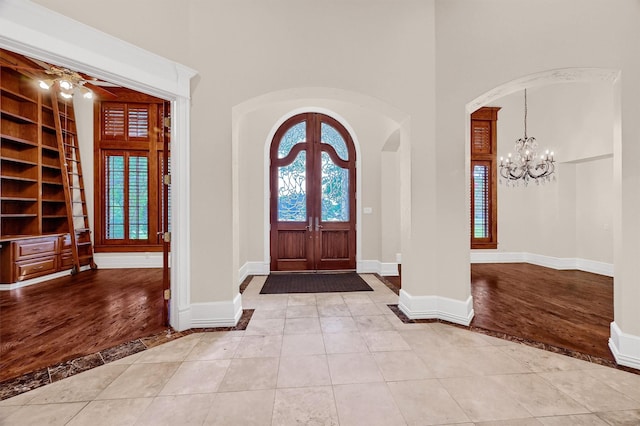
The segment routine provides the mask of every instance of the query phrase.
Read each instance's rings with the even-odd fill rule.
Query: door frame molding
[[[270,150],[273,139],[278,129],[283,125],[285,121],[294,116],[305,113],[318,113],[326,115],[336,120],[344,127],[351,137],[356,151],[356,198],[355,202],[356,206],[356,272],[362,272],[361,260],[362,240],[361,224],[362,220],[361,196],[362,192],[361,163],[362,159],[360,146],[357,134],[353,128],[346,119],[334,111],[326,108],[309,106],[311,107],[302,107],[294,109],[281,116],[274,124],[269,132],[265,141],[263,153],[263,201],[264,205],[263,226],[263,254],[264,274],[270,274],[270,170]]]

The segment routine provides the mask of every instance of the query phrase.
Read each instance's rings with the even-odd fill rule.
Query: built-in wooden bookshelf
[[[10,283],[66,269],[79,269],[80,265],[90,264],[94,267],[84,197],[72,100],[60,98],[53,92],[40,89],[32,73],[33,62],[11,53],[0,50],[0,143],[0,283]]]

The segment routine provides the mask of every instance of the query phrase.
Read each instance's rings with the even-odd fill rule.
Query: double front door
[[[355,229],[356,207],[355,203],[356,153],[351,137],[341,124],[329,116],[317,113],[305,113],[290,118],[278,129],[271,144],[270,157],[270,222],[271,271],[347,270],[353,270],[356,266],[356,240]]]

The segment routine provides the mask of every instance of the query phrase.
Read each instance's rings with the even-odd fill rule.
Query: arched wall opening
[[[530,132],[529,136],[544,135],[544,139],[537,138],[539,145],[556,151],[556,173],[558,181],[540,186],[530,183],[527,188],[507,188],[498,182],[498,250],[471,250],[471,263],[493,263],[526,262],[557,269],[576,269],[615,277],[614,249],[620,243],[621,185],[621,120],[620,71],[611,69],[571,68],[545,71],[520,78],[492,89],[466,105],[465,138],[466,192],[470,196],[470,114],[482,106],[509,106],[512,111],[499,111],[512,121],[517,117],[519,129],[522,133],[523,89],[529,89],[529,131],[532,126],[532,94],[537,97],[545,110],[536,114],[540,123],[535,124],[538,131]],[[499,130],[497,158],[513,150],[513,142],[523,134],[501,135]],[[517,217],[512,209],[540,206]],[[467,218],[470,213],[470,197],[466,196]],[[614,298],[621,290],[614,279]],[[596,212],[585,212],[585,206],[595,206]],[[584,129],[593,130],[593,135],[580,133]],[[519,232],[518,226],[532,229]]]
[[[400,174],[390,169],[398,162],[401,143],[408,144],[408,140],[400,141],[399,128],[406,115],[379,101],[357,93],[328,88],[306,88],[271,93],[245,102],[235,107],[233,111],[233,159],[234,253],[234,271],[238,271],[235,278],[239,283],[248,275],[263,275],[269,273],[270,254],[269,239],[269,149],[275,132],[289,117],[308,112],[322,113],[337,120],[349,132],[355,144],[357,161],[356,220],[357,272],[397,275],[396,254],[401,252],[399,230],[401,207],[397,202],[387,202],[393,194],[399,194]],[[388,143],[396,135],[397,143]]]

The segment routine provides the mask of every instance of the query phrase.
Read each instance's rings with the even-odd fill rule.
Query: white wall
[[[498,252],[527,253],[558,258],[577,258],[590,261],[613,263],[613,173],[611,157],[613,150],[613,93],[611,84],[603,82],[553,84],[528,90],[528,136],[535,136],[541,152],[547,149],[554,152],[557,163],[556,181],[541,185],[531,184],[527,187],[508,187],[503,183],[498,185]],[[500,106],[498,125],[498,156],[506,157],[509,152],[514,153],[514,141],[523,136],[523,121],[524,107],[523,92],[519,91],[493,102],[492,106]]]

